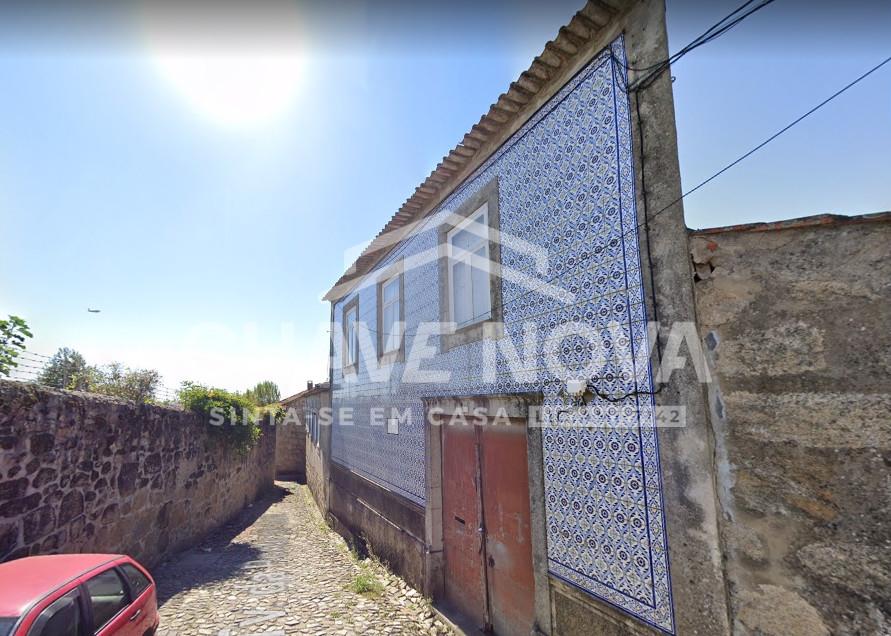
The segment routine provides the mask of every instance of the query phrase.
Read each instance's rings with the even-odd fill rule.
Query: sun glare
[[[301,58],[296,51],[287,52],[196,50],[179,51],[161,48],[152,52],[153,64],[165,79],[170,82],[197,113],[216,123],[226,126],[243,127],[265,124],[278,119],[288,111],[297,97],[301,75]]]
[[[237,16],[231,16],[221,25],[208,24],[214,16],[190,16],[185,21],[181,14],[144,15],[147,52],[152,65],[163,79],[173,87],[196,114],[218,125],[235,128],[253,128],[270,124],[280,119],[289,112],[299,94],[304,68],[297,30],[289,25],[297,23],[293,15],[277,16],[266,23],[275,22],[280,30],[272,37],[263,37],[265,24],[242,24]]]

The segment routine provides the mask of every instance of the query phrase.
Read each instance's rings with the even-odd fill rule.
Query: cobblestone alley
[[[356,562],[341,538],[325,526],[306,486],[278,482],[274,493],[245,510],[240,519],[210,537],[203,544],[155,568],[154,574],[158,585],[161,620],[160,636],[212,635],[221,636],[307,634],[438,634],[449,633],[420,595],[372,560]]]

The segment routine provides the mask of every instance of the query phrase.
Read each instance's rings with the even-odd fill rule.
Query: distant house
[[[318,441],[318,414],[321,407],[319,403],[323,394],[327,396],[328,382],[318,384],[308,381],[306,390],[281,400],[280,404],[289,414],[277,431],[275,460],[277,478],[291,478],[305,483],[307,476],[307,437],[312,436]]]
[[[329,459],[330,437],[331,427],[322,425],[327,417],[326,413],[330,408],[330,391],[328,382],[315,384],[304,393],[303,400],[302,415],[306,430],[305,447],[306,482],[317,504],[321,510],[328,510],[328,479],[330,463]]]
[[[733,279],[709,264],[720,241],[698,234],[693,259],[682,213],[670,73],[656,73],[643,91],[629,88],[668,57],[664,7],[658,0],[588,2],[423,182],[325,297],[331,302],[330,412],[325,412],[317,450],[307,447],[324,471],[316,497],[334,527],[355,542],[367,541],[378,556],[465,624],[504,634],[673,634],[828,633],[817,607],[822,587],[785,572],[794,555],[775,560],[756,520],[768,514],[777,528],[790,504],[774,492],[766,503],[752,503],[764,450],[741,444],[725,446],[726,406],[708,371],[723,372],[715,353],[720,337],[739,337],[723,323],[703,334],[696,317],[710,302],[693,289],[741,306],[762,287]],[[734,462],[749,467],[746,506],[734,507]],[[790,613],[803,618],[802,631],[784,631]],[[760,380],[736,378],[740,392],[758,389]],[[787,453],[791,473],[808,458]],[[752,429],[770,427],[769,415],[762,414]],[[731,251],[722,262],[746,261]],[[815,522],[795,518],[809,533]],[[883,219],[871,233],[890,227]]]

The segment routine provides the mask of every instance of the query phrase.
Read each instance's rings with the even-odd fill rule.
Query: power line
[[[873,67],[791,122],[756,146],[725,166],[715,173],[649,217],[654,218],[715,179],[753,154],[829,103],[836,98],[872,74],[891,61],[891,55]]]
[[[635,81],[629,90],[635,90],[646,87],[674,63],[690,52],[720,37],[746,19],[776,0],[764,0],[758,5],[726,24],[725,22],[751,5],[755,0],[748,0],[739,7],[724,17],[677,52],[662,61],[643,67],[633,67],[623,64],[625,70],[638,72],[651,71],[651,73]]]

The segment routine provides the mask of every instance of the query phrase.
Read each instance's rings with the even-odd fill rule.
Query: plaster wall
[[[713,231],[692,234],[690,243],[701,337],[715,376],[709,396],[715,433],[722,530],[735,633],[769,636],[891,633],[891,470],[891,214],[865,218],[812,219],[769,230]]]

